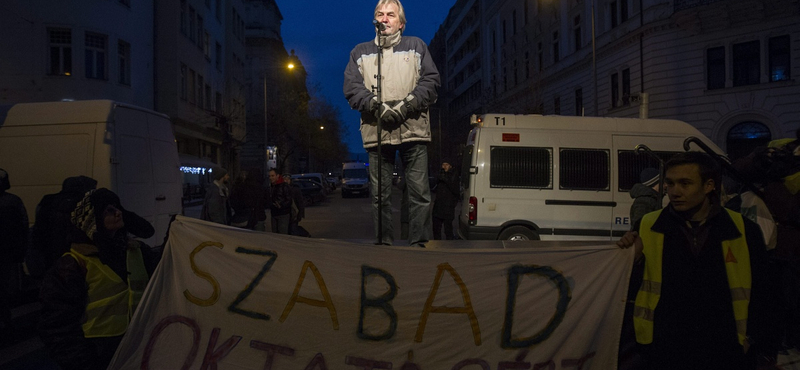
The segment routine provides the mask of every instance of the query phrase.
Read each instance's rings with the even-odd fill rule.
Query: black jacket
[[[460,191],[459,181],[454,169],[449,170],[451,171],[441,171],[437,179],[436,190],[435,189],[436,195],[433,207],[432,215],[435,217],[447,220],[448,219],[453,219],[455,215],[454,210],[459,199]]]
[[[290,187],[287,183],[281,181],[276,184],[272,184],[270,189],[271,201],[270,206],[271,212],[271,216],[275,217],[276,216],[286,215],[291,213],[291,205],[292,197]]]
[[[684,220],[669,206],[663,211],[651,229],[664,235],[661,295],[654,314],[654,334],[652,344],[639,346],[652,369],[755,369],[755,353],[768,350],[772,341],[774,326],[770,305],[774,300],[774,294],[769,283],[766,250],[760,228],[754,223],[745,218],[745,236],[750,256],[752,281],[751,298],[749,307],[747,335],[755,341],[747,355],[743,354],[742,346],[738,343],[737,334],[721,243],[739,237],[739,232],[727,212],[715,205],[704,226],[692,228],[687,227]],[[703,246],[696,255],[690,245],[696,241]],[[642,265],[638,268],[634,275],[642,274]],[[706,226],[705,232],[696,232]]]

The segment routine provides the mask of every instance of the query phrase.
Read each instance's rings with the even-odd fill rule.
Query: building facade
[[[800,122],[800,86],[796,81],[800,68],[794,61],[800,53],[800,6],[796,0],[763,1],[759,0],[458,0],[431,44],[444,43],[444,65],[437,64],[445,76],[439,105],[448,118],[444,125],[448,136],[467,137],[469,114],[492,111],[507,113],[666,118],[682,120],[695,126],[735,158],[772,139],[794,136]]]
[[[0,62],[0,105],[20,103],[71,100],[110,99],[154,109],[154,1],[111,0],[88,2],[66,2],[46,0],[22,1],[4,2],[0,17],[0,49],[3,55]]]

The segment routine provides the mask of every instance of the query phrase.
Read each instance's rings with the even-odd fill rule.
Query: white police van
[[[630,229],[629,212],[632,201],[628,192],[639,179],[640,172],[647,167],[658,168],[658,161],[652,156],[637,153],[636,146],[644,143],[654,155],[664,160],[684,150],[684,140],[694,136],[718,153],[723,153],[717,146],[695,128],[684,122],[672,120],[600,117],[487,114],[472,117],[473,128],[468,137],[462,160],[462,184],[464,192],[459,222],[459,234],[465,240],[614,240]]]

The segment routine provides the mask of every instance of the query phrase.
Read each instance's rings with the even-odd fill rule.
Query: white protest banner
[[[332,240],[303,238],[242,230],[179,216],[172,224],[165,253],[109,369],[297,369],[301,370],[366,369],[440,370],[539,369],[615,369],[627,285],[634,255],[613,245],[494,249],[432,249],[364,245]]]

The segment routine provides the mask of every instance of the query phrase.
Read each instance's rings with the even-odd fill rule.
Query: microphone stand
[[[377,129],[377,134],[378,174],[377,179],[378,197],[378,222],[377,227],[378,231],[377,236],[377,243],[382,244],[382,238],[383,228],[382,230],[383,219],[382,208],[383,210],[382,169],[382,119],[380,112],[383,103],[382,98],[382,66],[383,40],[381,36],[381,30],[380,23],[375,24],[378,43],[377,70],[377,77],[376,75],[377,86],[373,86],[376,92],[378,106]]]

